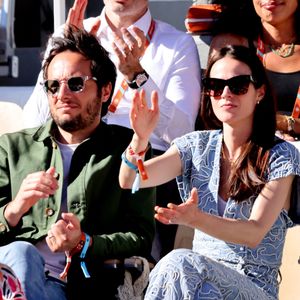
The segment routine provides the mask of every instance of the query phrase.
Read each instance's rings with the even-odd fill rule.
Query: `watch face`
[[[140,87],[146,82],[148,78],[145,73],[140,73],[142,74],[138,74],[135,80],[136,83],[138,87]]]

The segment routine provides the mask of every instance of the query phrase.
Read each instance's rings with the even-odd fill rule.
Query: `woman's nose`
[[[221,97],[226,97],[230,96],[230,98],[233,94],[230,89],[229,86],[225,86],[222,93]]]

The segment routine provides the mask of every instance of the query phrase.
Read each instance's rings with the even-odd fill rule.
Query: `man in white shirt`
[[[170,25],[152,18],[148,6],[148,0],[104,0],[105,6],[100,16],[83,20],[86,7],[88,0],[75,0],[74,4],[69,13],[67,23],[82,27],[89,31],[93,31],[103,46],[108,52],[117,69],[117,79],[112,102],[108,113],[104,118],[105,122],[130,127],[129,114],[133,93],[138,89],[143,88],[146,93],[146,98],[150,100],[150,94],[154,89],[158,92],[160,111],[160,119],[150,141],[154,150],[159,154],[167,149],[173,139],[193,130],[200,103],[200,64],[196,44],[191,36],[174,28]],[[47,98],[39,83],[43,80],[40,74],[33,93],[24,108],[25,127],[33,127],[43,123],[49,118],[49,110]],[[167,199],[161,199],[167,203],[177,201],[171,196]],[[172,249],[165,249],[158,257],[165,254]],[[62,34],[63,26],[55,34]],[[163,205],[160,200],[158,195],[158,204]],[[172,236],[168,235],[167,239],[172,240]],[[51,46],[50,42],[46,54]]]

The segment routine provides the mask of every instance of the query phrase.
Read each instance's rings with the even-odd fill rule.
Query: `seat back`
[[[22,129],[23,127],[23,117],[22,119],[23,112],[21,107],[15,103],[11,102],[0,101],[0,135],[7,133],[14,132]]]
[[[283,255],[282,265],[280,269],[282,277],[282,281],[280,285],[279,292],[279,300],[295,300],[300,299],[300,286],[298,282],[300,277],[300,266],[299,262],[300,250],[300,225],[292,228],[288,229]]]
[[[174,244],[174,249],[183,248],[193,249],[192,248],[192,243],[194,235],[194,229],[191,228],[183,225],[178,225],[177,231]]]

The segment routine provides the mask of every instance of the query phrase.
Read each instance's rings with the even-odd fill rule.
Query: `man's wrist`
[[[144,70],[141,71],[136,73],[131,81],[127,81],[128,86],[133,89],[137,89],[141,87],[146,83],[149,78],[149,77],[148,73]]]
[[[81,236],[79,241],[75,247],[70,251],[70,255],[75,255],[73,254],[81,253],[82,250],[85,244],[86,240],[86,234],[83,232],[81,232]],[[89,247],[91,246],[92,242],[92,238],[90,238]]]
[[[16,208],[14,201],[10,201],[6,206],[4,210],[4,217],[6,221],[10,227],[16,227],[19,222],[23,215],[24,214],[17,209]]]

